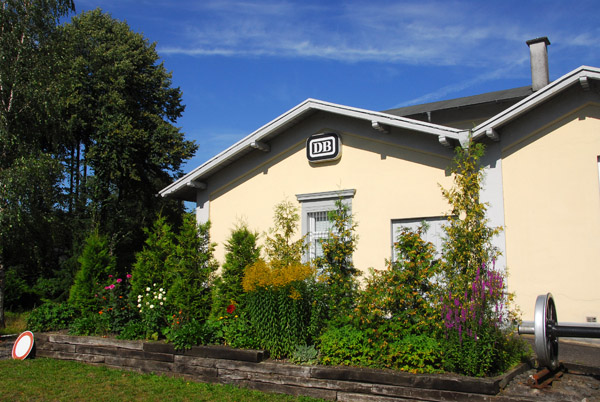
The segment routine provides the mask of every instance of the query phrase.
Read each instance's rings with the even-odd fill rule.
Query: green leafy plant
[[[151,229],[147,228],[144,230],[147,236],[143,250],[136,254],[136,259],[132,271],[132,284],[131,295],[134,299],[146,292],[146,288],[158,284],[158,288],[168,288],[169,273],[174,271],[173,267],[176,263],[175,256],[175,236],[170,225],[167,222],[165,217],[159,216],[153,225]]]
[[[59,304],[53,303],[45,303],[31,312],[27,320],[27,328],[32,331],[43,332],[64,329],[69,327],[76,315],[75,309],[66,303]]]
[[[85,240],[85,244],[78,260],[80,267],[76,274],[74,282],[70,290],[68,302],[82,314],[98,312],[100,306],[99,300],[97,296],[99,287],[104,283],[106,278],[116,270],[116,258],[112,255],[109,242],[106,236],[101,235],[97,230],[93,230]]]
[[[179,232],[175,238],[175,254],[169,257],[174,261],[165,274],[168,280],[164,282],[171,304],[176,310],[181,311],[185,320],[196,320],[202,323],[207,319],[211,309],[212,299],[211,288],[214,274],[219,266],[213,256],[214,244],[210,242],[210,222],[198,225],[193,214],[186,214]]]
[[[230,237],[225,245],[226,253],[221,275],[220,280],[216,283],[215,300],[213,304],[213,315],[217,316],[221,316],[223,311],[231,304],[235,303],[238,308],[244,309],[244,300],[245,294],[243,290],[242,283],[245,268],[250,265],[254,264],[260,256],[260,247],[257,246],[257,241],[258,235],[250,231],[245,224],[241,224],[233,230]]]
[[[380,356],[384,367],[414,373],[431,373],[440,372],[444,353],[442,346],[438,340],[430,336],[423,334],[410,334],[402,338],[384,344],[385,347]]]
[[[314,264],[316,266],[322,280],[326,283],[329,307],[328,314],[329,318],[342,316],[349,313],[354,306],[358,295],[358,284],[357,279],[360,273],[353,265],[352,256],[358,239],[355,233],[357,224],[355,223],[347,205],[339,198],[335,204],[337,208],[329,212],[328,218],[332,223],[332,227],[327,237],[321,241],[323,256],[315,259]],[[321,310],[315,314],[322,314]]]
[[[373,332],[369,333],[360,329],[353,325],[347,324],[340,326],[331,326],[320,336],[318,345],[319,345],[320,354],[319,363],[327,365],[342,365],[372,367],[379,367],[377,360],[381,352],[380,344],[375,337]]]
[[[302,364],[313,365],[318,363],[318,356],[319,354],[317,350],[314,345],[297,345],[295,350],[292,354],[290,360],[294,363],[298,364]]]
[[[441,328],[436,302],[438,293],[435,279],[439,272],[439,261],[434,257],[435,251],[433,244],[425,242],[422,238],[426,228],[422,225],[415,230],[407,228],[401,228],[394,246],[397,252],[397,259],[388,263],[387,269],[379,271],[371,270],[371,276],[367,278],[365,290],[361,293],[357,310],[353,315],[366,327],[377,328],[391,321],[395,322],[395,328],[407,334],[417,334],[424,331],[435,332]]]
[[[454,372],[477,376],[496,374],[518,362],[525,348],[516,346],[514,342],[508,341],[516,318],[509,306],[512,296],[506,291],[505,273],[495,269],[495,261],[498,251],[493,245],[493,238],[502,231],[502,227],[490,228],[486,216],[487,204],[480,201],[481,184],[483,179],[483,168],[480,161],[484,153],[484,145],[470,141],[467,148],[457,148],[452,171],[454,175],[454,186],[450,189],[441,191],[452,207],[445,230],[444,251],[441,280],[444,287],[439,300],[441,321],[445,324],[445,347],[444,367]]]

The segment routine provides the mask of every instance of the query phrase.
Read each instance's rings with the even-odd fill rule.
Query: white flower
[[[163,300],[166,301],[166,297],[164,297]]]
[[[148,292],[151,290],[150,287],[147,287],[146,290]]]
[[[159,291],[162,292],[163,292],[163,288],[160,288]]]
[[[156,283],[155,284],[154,282],[153,287],[156,287]]]
[[[147,302],[146,301],[146,305],[149,305],[151,303]]]
[[[159,294],[158,297],[159,300],[162,299],[162,294]]]
[[[138,300],[142,299],[142,295],[138,295]]]
[[[150,305],[150,309],[153,309],[154,307],[154,305]]]
[[[160,302],[161,307],[163,304],[163,302]]]
[[[141,308],[141,304],[138,304],[137,307],[140,308]]]

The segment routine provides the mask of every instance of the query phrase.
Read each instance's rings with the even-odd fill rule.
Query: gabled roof
[[[600,68],[586,66],[582,66],[559,78],[510,107],[499,113],[475,127],[472,131],[473,140],[478,140],[486,136],[493,138],[498,135],[496,130],[553,97],[572,85],[580,85],[587,90],[590,85],[590,80],[600,80]]]
[[[356,108],[312,99],[308,99],[300,104],[281,115],[190,172],[159,192],[162,197],[172,196],[189,201],[195,201],[195,190],[203,186],[199,183],[226,166],[234,162],[253,150],[262,146],[273,138],[312,114],[319,111],[369,121],[376,130],[385,127],[396,127],[427,135],[433,135],[439,137],[442,143],[450,139],[458,140],[461,130],[406,118],[385,113]]]
[[[440,101],[397,108],[384,111],[386,113],[406,117],[411,117],[420,114],[444,110],[468,107],[477,107],[486,103],[495,103],[513,100],[518,101],[532,94],[533,92],[531,86],[522,87],[505,90],[491,92],[470,96]]]
[[[420,134],[438,136],[441,144],[448,145],[448,139],[460,140],[463,145],[468,139],[469,131],[449,127],[425,122],[396,115],[391,113],[400,113],[398,109],[383,112],[379,112],[345,106],[313,99],[308,99],[281,115],[214,157],[159,192],[162,197],[172,196],[189,201],[195,201],[196,190],[203,188],[203,181],[224,167],[236,161],[255,149],[267,146],[268,141],[316,112],[325,112],[371,122],[374,129],[381,130],[387,127],[395,127],[413,131]],[[412,111],[425,111],[432,106],[436,108],[467,106],[493,101],[493,97],[505,99],[515,96],[524,98],[475,127],[471,132],[473,140],[479,140],[487,136],[498,141],[497,129],[519,117],[573,85],[580,85],[587,90],[590,86],[590,80],[600,80],[600,68],[582,66],[561,77],[539,90],[527,96],[530,87],[526,87],[446,101],[421,106],[417,105]]]

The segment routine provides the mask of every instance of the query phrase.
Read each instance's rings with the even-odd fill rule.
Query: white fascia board
[[[477,126],[472,131],[472,137],[474,141],[486,136],[486,131],[490,130],[494,130],[512,120],[516,118],[556,95],[568,87],[575,84],[579,85],[580,78],[584,77],[590,79],[600,80],[600,68],[586,66],[582,66],[561,77],[512,106]]]
[[[263,126],[179,179],[159,192],[160,196],[165,197],[185,186],[190,182],[200,179],[201,180],[223,164],[236,159],[238,155],[246,151],[253,143],[261,141],[276,131],[300,118],[305,114],[317,111],[323,111],[368,121],[375,121],[388,126],[402,128],[420,133],[446,137],[458,140],[461,130],[384,113],[361,109],[312,99],[308,99]]]

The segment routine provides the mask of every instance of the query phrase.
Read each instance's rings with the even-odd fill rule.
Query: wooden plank
[[[202,357],[240,361],[253,362],[257,363],[262,361],[265,357],[265,352],[261,350],[250,350],[236,349],[225,346],[195,346],[188,350],[186,350],[182,353],[186,356]]]
[[[479,393],[483,394],[494,395],[498,393],[500,389],[500,378],[489,379],[487,378],[474,378],[470,377],[446,374],[415,374],[385,370],[356,368],[332,367],[313,367],[311,371],[311,375],[316,378],[341,380],[342,381],[352,381],[377,384],[393,385],[429,389],[435,389],[471,393]]]
[[[89,345],[102,346],[117,347],[126,349],[143,350],[143,343],[140,341],[136,341],[122,340],[111,338],[80,336],[75,336],[59,334],[48,334],[48,341],[50,342],[63,343],[79,345]]]
[[[147,352],[162,353],[166,353],[175,354],[176,352],[174,347],[173,344],[162,342],[144,342],[143,345],[143,350]]]
[[[173,354],[145,352],[141,350],[134,350],[111,347],[96,346],[90,345],[77,345],[77,352],[80,353],[96,354],[110,356],[151,360],[166,362],[173,362],[174,358]]]
[[[60,351],[64,352],[75,353],[77,345],[58,343],[46,342],[42,343],[35,341],[35,345],[36,351],[44,350],[53,351]]]
[[[174,360],[175,364],[183,365],[184,364],[203,367],[212,368],[216,368],[217,362],[220,360],[209,358],[195,357],[179,355],[174,355]]]
[[[45,357],[63,360],[71,360],[83,362],[88,363],[105,363],[105,357],[98,355],[90,355],[73,353],[69,353],[57,351],[44,350],[40,350],[36,352],[36,357]]]
[[[126,358],[111,356],[106,356],[105,359],[106,364],[117,366],[134,367],[139,369],[144,372],[171,372],[173,369],[173,363],[170,363],[148,360],[130,358]]]
[[[219,371],[215,368],[210,368],[198,366],[186,365],[174,364],[173,371],[178,373],[191,375],[195,377],[218,377]]]
[[[292,375],[304,378],[311,378],[311,367],[307,366],[302,366],[290,364],[266,362],[258,363],[250,363],[237,361],[221,360],[216,360],[216,367],[220,369],[229,370],[270,373],[285,375]]]

